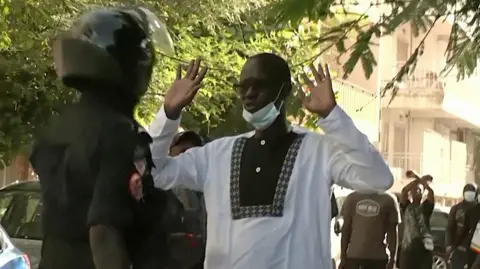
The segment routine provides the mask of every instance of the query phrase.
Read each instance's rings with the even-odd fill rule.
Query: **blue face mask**
[[[248,112],[244,107],[243,112],[243,118],[249,123],[257,130],[264,130],[268,128],[275,120],[280,114],[280,110],[283,105],[283,100],[280,104],[279,108],[275,107],[275,103],[279,97],[281,92],[283,88],[283,83],[278,94],[275,99],[264,107],[253,113]]]

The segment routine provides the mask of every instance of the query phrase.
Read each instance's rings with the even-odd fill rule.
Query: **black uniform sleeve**
[[[469,235],[471,231],[472,227],[471,226],[473,215],[474,210],[479,210],[476,206],[471,209],[465,212],[464,219],[463,227],[458,237],[456,237],[452,245],[452,248],[455,249],[463,243]]]
[[[129,192],[128,182],[134,170],[134,152],[136,137],[131,127],[127,124],[118,124],[115,126],[111,127],[103,133],[98,154],[98,173],[95,182],[93,193],[92,201],[90,205],[88,216],[88,225],[91,226],[102,224],[121,228],[130,223],[133,217],[132,204],[134,201]]]
[[[446,246],[451,246],[455,241],[457,233],[457,218],[456,220],[457,211],[459,206],[458,204],[453,206],[450,210],[448,217],[448,222],[446,230],[445,238],[446,242]]]

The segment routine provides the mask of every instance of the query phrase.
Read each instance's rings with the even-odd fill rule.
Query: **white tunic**
[[[238,194],[231,190],[232,169],[231,164],[238,164],[238,160],[232,162],[232,152],[235,142],[242,137],[251,137],[253,132],[238,136],[221,138],[210,143],[203,147],[190,149],[176,158],[168,157],[169,145],[179,126],[179,120],[173,121],[166,117],[162,106],[149,130],[154,140],[151,148],[156,169],[154,175],[155,186],[166,190],[180,185],[204,193],[208,215],[207,224],[207,239],[205,269],[332,269],[330,241],[330,191],[333,183],[356,190],[388,190],[393,183],[393,177],[383,158],[369,142],[366,136],[357,130],[349,116],[338,106],[325,118],[317,123],[324,130],[325,135],[307,131],[298,127],[293,128],[294,132],[304,135],[298,150],[297,158],[293,161],[289,181],[284,181],[286,190],[277,187],[277,203],[275,208],[264,206],[239,208],[235,201]]]

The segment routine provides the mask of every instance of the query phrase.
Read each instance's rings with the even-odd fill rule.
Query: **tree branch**
[[[401,81],[406,72],[406,69],[410,67],[417,60],[418,54],[420,49],[424,44],[431,31],[434,27],[440,16],[437,16],[428,30],[425,34],[420,42],[417,46],[414,51],[406,62],[397,73],[387,84],[380,92],[380,98],[383,98],[388,90],[394,88],[396,82]],[[372,102],[379,97],[376,93],[370,100],[354,111],[358,112],[361,111]],[[398,89],[392,95],[388,105],[390,105],[394,98]],[[409,70],[410,73],[413,70]]]
[[[307,63],[311,63],[315,61],[324,53],[329,50],[339,42],[344,39],[350,32],[361,20],[365,18],[366,13],[367,13],[371,6],[364,13],[359,16],[359,18],[352,22],[348,28],[346,30],[342,36],[335,41],[337,42],[333,42],[329,45],[323,49],[317,54],[310,58],[304,61],[299,63],[292,66],[292,68],[295,67],[303,66]]]

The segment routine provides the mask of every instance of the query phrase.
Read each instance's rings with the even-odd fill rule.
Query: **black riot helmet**
[[[69,31],[56,40],[53,50],[56,72],[66,86],[72,87],[80,91],[115,91],[111,93],[138,100],[147,90],[151,77],[153,66],[155,62],[155,50],[157,49],[166,54],[173,54],[173,42],[165,26],[152,12],[145,8],[131,8],[129,9],[99,9],[91,11],[81,16],[73,25]]]

